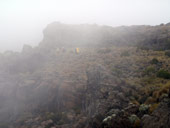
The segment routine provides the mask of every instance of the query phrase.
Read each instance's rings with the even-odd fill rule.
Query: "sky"
[[[43,36],[42,32],[45,27],[49,24],[55,21],[58,21],[62,23],[73,24],[82,24],[86,23],[93,24],[116,26],[127,25],[157,25],[162,23],[166,23],[170,22],[170,0],[0,0],[0,52],[3,52],[7,50],[20,51],[24,44],[28,44],[32,46],[36,46],[42,40]]]

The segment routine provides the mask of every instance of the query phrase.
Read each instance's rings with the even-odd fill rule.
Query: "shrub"
[[[155,68],[151,66],[150,66],[146,68],[144,72],[146,72],[144,73],[148,75],[155,72]]]
[[[167,71],[163,69],[162,68],[159,72],[158,70],[157,77],[158,77],[166,79],[170,79],[170,73]]]
[[[146,95],[142,96],[139,100],[140,104],[144,103],[148,97],[149,96]]]
[[[156,102],[156,100],[154,98],[150,97],[149,96],[145,102],[145,104],[150,104]]]
[[[136,120],[134,124],[134,128],[140,128],[141,122],[140,118],[139,120]]]
[[[130,102],[132,102],[132,103],[138,106],[141,104],[137,101],[135,100],[134,100]]]
[[[73,109],[76,114],[76,115],[81,113],[81,109],[80,106],[76,106],[78,107],[74,107]]]
[[[122,57],[125,56],[130,56],[130,53],[127,51],[123,51],[125,52],[122,52],[120,56]]]
[[[144,50],[148,51],[150,49],[146,46],[137,46],[138,49]]]
[[[62,116],[62,113],[58,112],[60,113],[46,113],[45,119],[48,120],[50,119],[54,121],[55,122],[59,122],[57,121],[61,120]]]
[[[129,117],[129,121],[133,124],[134,124],[138,121],[141,120],[134,114]]]
[[[154,94],[151,96],[155,99],[159,98],[159,93],[160,92],[156,91],[152,93]]]
[[[168,94],[164,93],[159,97],[159,101],[161,101],[165,98],[168,98]]]
[[[152,64],[158,64],[159,63],[158,59],[154,58],[149,62]]]
[[[140,104],[139,111],[144,114],[148,113],[149,105],[143,104],[141,106]]]
[[[165,88],[163,88],[159,91],[160,95],[165,94],[167,94],[169,91],[169,89]]]
[[[170,50],[166,50],[168,51],[165,51],[165,55],[169,57],[170,57]]]
[[[153,104],[152,104],[149,109],[149,113],[151,113],[157,108],[159,104],[157,103]]]

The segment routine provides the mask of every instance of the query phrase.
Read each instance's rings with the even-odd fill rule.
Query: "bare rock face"
[[[85,25],[87,24],[81,25],[70,25],[62,24],[58,22],[54,22],[50,24],[43,30],[44,37],[41,43],[40,44],[41,48],[48,49],[48,48],[63,47],[78,47],[88,45],[90,44],[91,45],[99,44],[104,37],[103,33],[102,35],[100,29],[103,29],[96,25]]]
[[[159,106],[151,115],[147,115],[147,116],[145,115],[142,119],[143,124],[143,128],[169,128],[170,126],[170,99],[164,99],[164,100]]]

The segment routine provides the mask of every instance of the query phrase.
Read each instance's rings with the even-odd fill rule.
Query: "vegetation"
[[[151,64],[158,64],[159,62],[157,58],[153,58],[151,61]]]
[[[169,51],[165,51],[165,55],[169,57],[170,57],[170,51],[168,50]]]
[[[152,66],[148,66],[145,71],[145,74],[149,75],[155,73],[156,71],[154,67]]]
[[[130,55],[128,51],[124,51],[121,53],[121,57],[126,56],[124,57],[129,56],[130,56]]]
[[[169,63],[170,59],[167,50],[168,40],[164,38],[163,34],[168,34],[168,31],[161,30],[167,25],[155,26],[156,27],[147,26],[137,26],[121,28],[102,27],[93,25],[90,25],[87,32],[79,26],[74,26],[69,27],[58,23],[53,23],[44,30],[44,38],[38,47],[34,48],[28,46],[24,46],[22,53],[16,53],[10,52],[0,55],[0,72],[1,76],[0,80],[0,84],[3,91],[0,92],[0,116],[0,122],[7,121],[7,126],[2,123],[2,128],[14,126],[18,128],[39,127],[75,127],[79,128],[88,127],[98,127],[105,126],[109,128],[116,126],[120,128],[129,127],[127,128],[140,127],[142,117],[146,114],[151,114],[158,109],[161,102],[169,96],[170,84],[170,75],[169,71],[170,67]],[[80,52],[76,54],[74,49],[79,46]],[[58,39],[57,33],[62,39]],[[158,42],[159,37],[163,37]],[[132,104],[132,111],[130,104]]]
[[[166,79],[170,79],[170,74],[167,70],[161,69],[162,70],[158,71],[157,75],[158,77]]]

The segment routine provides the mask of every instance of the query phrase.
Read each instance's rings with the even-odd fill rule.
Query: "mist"
[[[0,128],[170,128],[170,64],[170,0],[67,0],[0,0]]]
[[[42,40],[43,36],[42,32],[45,27],[50,23],[55,22],[53,21],[58,21],[62,23],[73,24],[94,24],[114,26],[131,25],[157,25],[163,23],[168,23],[170,18],[170,11],[169,7],[170,1],[168,0],[142,0],[138,1],[134,0],[92,0],[94,1],[89,0],[83,1],[85,0],[73,0],[69,1],[63,0],[28,0],[30,1],[22,0],[1,0],[0,3],[0,51],[2,52],[6,50],[21,51],[23,44],[28,44],[34,46],[38,45],[41,40]]]

